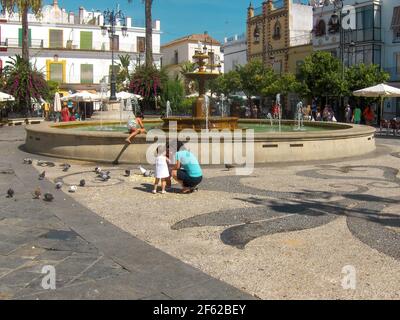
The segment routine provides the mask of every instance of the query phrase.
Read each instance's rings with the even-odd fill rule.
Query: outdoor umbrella
[[[54,101],[54,112],[61,112],[61,102],[60,95],[57,91],[55,94]]]
[[[371,97],[380,98],[381,100],[381,109],[380,111],[381,119],[383,119],[383,103],[385,98],[396,97],[400,97],[400,89],[390,86],[386,84],[382,83],[372,87],[370,87],[355,91],[353,93],[354,96],[365,97]]]
[[[12,96],[6,93],[0,92],[0,102],[15,101],[15,98]]]
[[[101,99],[101,97],[95,94],[93,94],[87,91],[82,91],[73,94],[67,97],[62,98],[63,101],[69,101],[80,102],[84,102],[85,118],[86,120],[86,104],[87,102],[91,102],[100,101]]]
[[[139,95],[131,93],[125,91],[121,91],[116,94],[117,99],[120,100],[126,100],[130,99],[135,98],[139,100],[141,100],[144,98],[140,95]],[[108,91],[107,96],[110,96],[110,92],[109,93]]]

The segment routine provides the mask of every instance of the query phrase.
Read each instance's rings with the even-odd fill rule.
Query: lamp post
[[[117,101],[116,92],[116,77],[114,67],[114,52],[115,48],[114,47],[115,43],[116,27],[120,20],[125,20],[125,16],[120,9],[115,10],[111,10],[107,9],[104,13],[104,23],[101,28],[103,37],[108,33],[111,43],[112,58],[111,81],[111,92],[109,100],[112,101]],[[122,34],[123,37],[127,37],[127,33],[128,29],[124,22],[124,24],[121,28]]]

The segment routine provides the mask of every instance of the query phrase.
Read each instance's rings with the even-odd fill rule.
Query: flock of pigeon
[[[99,167],[94,168],[94,173],[97,174],[97,179],[103,182],[108,182],[111,178],[111,171],[104,171]],[[154,171],[146,169],[139,165],[139,170],[144,177],[154,177]],[[56,167],[55,163],[47,161],[38,160],[37,165],[41,167]],[[32,192],[33,199],[42,199],[42,192],[39,186]],[[43,196],[43,200],[47,202],[53,202],[54,198],[53,194],[49,193],[45,193]],[[68,172],[72,165],[65,163],[60,165],[63,172]],[[7,198],[14,198],[16,192],[10,187],[7,192]],[[60,181],[55,182],[55,190],[61,190],[64,184]],[[46,176],[46,171],[44,170],[38,175],[38,180],[44,180]],[[78,186],[73,185],[69,187],[68,192],[74,193],[78,190]],[[31,165],[33,162],[33,160],[29,158],[25,158],[23,161],[24,164]],[[81,179],[79,183],[79,187],[85,187],[86,183],[85,179]],[[131,170],[126,169],[124,177],[129,177],[131,174]]]

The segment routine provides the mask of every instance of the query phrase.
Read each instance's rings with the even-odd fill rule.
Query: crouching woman
[[[172,170],[172,176],[177,182],[183,186],[182,193],[190,193],[196,190],[198,185],[201,183],[203,174],[199,163],[195,155],[189,151],[185,149],[183,143],[178,142],[178,152],[176,152],[175,157],[176,164]]]

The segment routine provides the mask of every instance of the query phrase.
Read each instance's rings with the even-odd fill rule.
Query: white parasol
[[[371,97],[380,98],[381,100],[381,109],[380,111],[381,119],[383,119],[383,103],[385,98],[396,97],[400,97],[400,89],[390,86],[386,84],[382,83],[375,86],[370,87],[355,91],[353,93],[354,96],[365,97]]]

